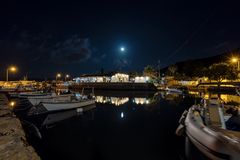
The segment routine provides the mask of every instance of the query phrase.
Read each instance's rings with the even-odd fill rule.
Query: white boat
[[[48,102],[42,102],[36,107],[43,107],[47,110],[45,111],[56,111],[67,110],[77,108],[79,108],[95,104],[95,100],[93,99],[89,99],[85,100],[75,100],[67,101],[63,102],[65,101]]]
[[[240,156],[240,132],[224,129],[224,122],[221,121],[221,115],[214,115],[214,117],[210,117],[211,122],[207,122],[208,117],[203,115],[204,112],[207,112],[202,107],[195,105],[188,110],[184,112],[180,120],[180,125],[177,130],[176,133],[179,135],[183,134],[185,129],[185,135],[187,136],[187,140],[190,140],[191,144],[193,144],[206,156],[211,159],[217,160],[228,159],[235,160],[239,160]],[[218,108],[215,108],[215,113],[219,112]],[[211,109],[213,106],[209,106],[209,109]],[[205,114],[209,116],[209,113]]]
[[[16,86],[14,87],[2,87],[0,88],[0,92],[4,92],[8,93],[9,92],[13,92],[17,91],[17,87]]]
[[[31,104],[33,105],[37,105],[42,102],[61,102],[70,101],[72,96],[74,95],[72,94],[68,94],[58,95],[54,94],[48,95],[47,93],[47,95],[31,96],[27,97]]]
[[[167,92],[172,93],[177,93],[182,94],[184,92],[182,90],[175,88],[171,88],[167,87],[166,90]]]
[[[36,91],[38,92],[22,92],[18,94],[18,97],[21,98],[35,97],[44,96],[49,96],[53,94],[51,93],[44,93],[40,91]]]

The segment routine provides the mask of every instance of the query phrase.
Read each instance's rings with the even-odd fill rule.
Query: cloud
[[[105,59],[107,56],[108,55],[104,53],[102,54],[97,53],[93,59],[93,62],[97,63],[101,63],[104,59],[105,61]]]
[[[92,55],[93,50],[91,46],[88,38],[82,38],[78,35],[72,35],[65,39],[57,40],[53,35],[47,34],[31,34],[26,31],[21,31],[23,32],[11,34],[15,36],[8,37],[4,39],[0,39],[0,52],[3,51],[11,54],[9,56],[17,56],[24,60],[28,62],[34,63],[38,62],[43,63],[65,64],[76,63],[80,63],[89,59]]]
[[[114,63],[116,68],[121,70],[122,69],[126,67],[130,67],[129,66],[131,62],[129,60],[125,59],[115,59]]]
[[[82,39],[75,35],[75,36],[72,37],[62,42],[60,42],[56,43],[54,48],[50,50],[52,51],[50,52],[51,62],[59,63],[59,64],[78,63],[88,60],[90,57],[91,59],[92,51],[92,50],[90,46],[89,39]]]

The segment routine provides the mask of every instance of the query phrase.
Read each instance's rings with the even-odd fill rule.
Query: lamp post
[[[65,76],[65,82],[70,76],[68,74]]]
[[[14,72],[17,70],[16,67],[12,66],[10,67],[8,67],[6,71],[6,81],[8,81],[8,73],[9,71]]]

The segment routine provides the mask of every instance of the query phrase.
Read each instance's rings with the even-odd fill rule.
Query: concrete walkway
[[[22,127],[21,123],[18,118],[14,115],[8,106],[8,102],[9,103],[7,98],[4,94],[0,94],[0,160],[39,160],[40,158],[35,151],[33,147],[30,146],[27,142],[24,131]]]

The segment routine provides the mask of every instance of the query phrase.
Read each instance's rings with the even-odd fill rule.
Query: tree
[[[208,77],[208,75],[209,69],[205,67],[197,67],[199,68],[195,68],[193,76],[196,77]]]
[[[176,65],[172,65],[168,67],[168,71],[167,71],[170,77],[171,76],[175,76],[176,70],[177,72],[177,66]]]
[[[237,78],[237,72],[235,72],[235,71],[232,67],[225,63],[218,63],[211,65],[209,68],[209,73],[208,78],[211,79],[216,80],[218,83],[218,85],[219,87],[223,79],[230,79],[232,80]]]
[[[157,77],[157,73],[151,65],[149,65],[145,67],[143,73],[144,76],[147,76],[153,79],[156,79]]]
[[[236,67],[230,67],[230,72],[228,72],[227,78],[230,80],[235,80],[239,77],[238,76],[239,73]]]

